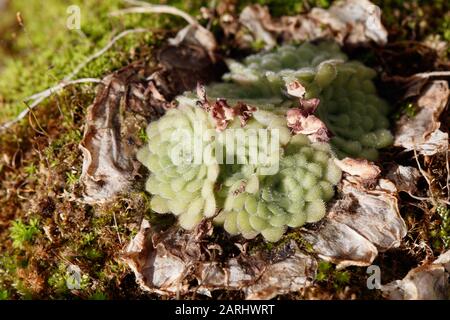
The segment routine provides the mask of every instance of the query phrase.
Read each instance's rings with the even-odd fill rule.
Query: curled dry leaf
[[[346,24],[348,31],[347,37],[345,41],[350,44],[354,44],[367,42],[371,40],[378,44],[383,45],[387,43],[387,31],[381,23],[381,9],[367,0],[348,0],[346,1],[339,1],[335,3],[330,7],[329,12],[331,16],[336,18]]]
[[[201,245],[202,239],[213,229],[210,223],[199,224],[192,234],[179,230],[175,227],[161,233],[154,232],[147,220],[143,219],[140,230],[127,247],[126,252],[123,258],[134,272],[136,276],[137,281],[144,290],[164,295],[184,294],[188,292],[189,288],[186,278],[189,274],[190,269],[201,259]]]
[[[301,111],[303,112],[304,116],[311,115],[315,112],[320,103],[320,99],[316,98],[305,99],[304,97],[306,92],[306,90],[303,85],[299,82],[298,81],[294,81],[287,84],[287,93],[292,96],[299,98],[300,108],[301,106]]]
[[[413,269],[401,280],[397,280],[389,283],[381,287],[383,294],[387,299],[396,300],[445,300],[450,298],[449,274],[450,270],[450,251],[448,251],[441,255],[437,260],[430,264],[426,264],[422,266]]]
[[[206,51],[213,62],[217,61],[216,60],[215,52],[217,49],[217,43],[215,38],[213,34],[208,30],[199,24],[197,23],[195,24],[191,24],[187,26],[178,32],[175,38],[169,39],[169,44],[176,47],[180,46],[180,44],[193,45],[202,48]]]
[[[395,184],[396,188],[399,192],[401,191],[406,192],[412,194],[416,193],[417,189],[417,182],[421,175],[420,171],[417,168],[408,166],[403,166],[395,164],[389,170],[386,175],[386,178],[390,180]]]
[[[373,163],[365,159],[356,159],[347,157],[341,160],[335,158],[334,161],[339,168],[343,171],[353,176],[357,176],[364,180],[372,180],[376,178],[381,172],[380,168]]]
[[[293,81],[289,83],[288,83],[286,87],[287,87],[287,93],[290,95],[295,96],[293,97],[303,98],[306,92],[306,90],[304,86],[298,81]]]
[[[348,226],[333,219],[326,218],[324,222],[319,226],[317,230],[305,230],[304,238],[313,245],[314,250],[322,259],[336,263],[338,268],[344,268],[351,265],[358,266],[365,266],[370,265],[377,255],[377,250],[373,244],[357,232]]]
[[[265,270],[260,276],[256,282],[244,289],[247,299],[255,300],[253,299],[264,300],[271,299],[281,294],[286,294],[292,292],[297,292],[306,287],[311,285],[316,275],[317,263],[313,257],[306,255],[299,250],[295,242],[293,241],[288,244],[294,249],[295,253],[287,258],[273,264],[269,264]]]
[[[399,91],[404,91],[402,99],[406,100],[406,99],[415,97],[420,96],[425,86],[426,85],[433,80],[436,80],[442,78],[450,77],[450,71],[431,71],[433,72],[418,73],[407,77],[395,75],[391,75],[383,74],[381,76],[382,81],[388,85],[392,83]]]
[[[392,184],[383,179],[379,180],[377,189],[370,189],[355,179],[343,179],[341,189],[342,199],[335,201],[329,210],[329,214],[316,230],[306,230],[305,239],[312,244],[314,249],[321,258],[336,263],[340,268],[352,265],[361,266],[370,265],[380,251],[385,251],[393,247],[397,247],[407,232],[406,224],[400,215],[396,197],[392,190],[387,190],[385,186]]]
[[[272,19],[268,10],[264,8],[259,5],[251,5],[253,6],[248,6],[243,9],[239,17],[239,21],[241,25],[245,26],[254,36],[258,40],[262,40],[265,45],[265,49],[269,49],[275,47],[277,43],[275,37],[270,31],[272,23]]]
[[[132,110],[137,110],[143,105],[136,102],[142,99],[148,100],[144,87],[137,81],[138,75],[135,68],[129,67],[105,78],[106,85],[101,87],[93,104],[88,109],[84,136],[79,148],[83,151],[83,165],[81,178],[84,188],[84,199],[88,202],[96,202],[110,199],[118,192],[130,186],[132,181],[136,179],[139,164],[135,159],[135,152],[140,142],[137,138],[140,128],[146,125],[146,113],[150,116],[156,116],[162,113],[161,109],[157,107],[138,113]]]
[[[297,291],[311,284],[314,278],[317,267],[317,263],[315,259],[302,253],[294,241],[289,242],[278,252],[277,259],[260,254],[249,255],[244,251],[237,257],[229,258],[225,261],[219,261],[219,257],[210,251],[215,250],[221,253],[221,248],[217,245],[212,249],[206,245],[205,239],[212,231],[211,222],[204,222],[192,232],[172,228],[160,233],[153,231],[147,220],[143,220],[141,229],[128,246],[123,258],[134,272],[138,283],[145,291],[166,295],[185,294],[189,292],[195,292],[210,295],[210,291],[221,289],[236,290],[242,290],[245,294],[247,299],[269,299],[281,294]],[[192,279],[197,279],[197,285],[192,285]]]
[[[196,92],[199,99],[198,104],[200,106],[204,109],[211,114],[215,122],[216,130],[221,131],[225,130],[230,122],[237,116],[240,120],[241,126],[245,126],[248,121],[252,116],[253,112],[255,112],[256,108],[242,102],[237,102],[234,107],[230,106],[225,99],[219,98],[214,102],[208,101],[205,88],[198,83]]]
[[[239,117],[241,124],[242,127],[244,127],[252,116],[253,112],[254,112],[258,109],[247,104],[242,102],[238,102],[234,108],[235,115]]]
[[[245,8],[242,12],[239,18],[239,22],[252,33],[254,39],[264,41],[266,50],[276,46],[276,40],[279,36],[285,41],[300,41],[321,39],[324,38],[333,39],[340,43],[345,43],[353,45],[361,44],[365,44],[372,41],[378,44],[382,45],[387,43],[387,32],[381,22],[381,9],[367,0],[345,0],[336,2],[327,10],[320,8],[313,8],[309,13],[295,16],[284,16],[279,19],[273,19],[270,14],[267,8],[256,5],[252,5]]]
[[[423,155],[433,155],[440,152],[444,152],[448,150],[448,134],[439,130],[440,125],[439,118],[448,103],[450,95],[449,85],[446,81],[437,80],[431,82],[417,101],[418,113],[412,118],[405,115],[397,122],[396,135],[395,133],[394,145],[405,148],[407,151],[414,150]]]
[[[294,108],[287,111],[287,126],[291,129],[293,133],[298,134],[300,133],[308,136],[314,141],[330,141],[331,133],[326,126],[320,119],[304,110],[298,108]]]
[[[434,263],[436,264],[440,264],[444,266],[445,270],[449,273],[450,273],[450,250],[447,251],[439,256],[438,259],[436,259]]]
[[[228,105],[225,99],[217,99],[212,105],[208,105],[207,111],[210,112],[215,122],[217,131],[221,131],[225,130],[228,125],[228,123],[234,119],[234,111],[232,107]]]

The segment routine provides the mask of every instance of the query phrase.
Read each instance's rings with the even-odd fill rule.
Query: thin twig
[[[72,81],[72,78],[76,75],[88,64],[102,55],[114,45],[117,41],[130,34],[149,32],[150,30],[141,28],[126,30],[122,32],[116,36],[101,49],[92,55],[88,57],[81,63],[68,75],[58,84],[48,89],[28,97],[23,100],[25,102],[30,101],[34,101],[14,119],[1,125],[0,126],[0,132],[10,127],[24,118],[29,112],[31,110],[41,103],[44,99],[50,96],[55,92],[60,90],[65,87],[69,85],[81,83],[100,83],[102,80],[95,78],[84,78]]]
[[[30,98],[24,100],[24,101],[34,100],[28,107],[28,108],[24,110],[14,119],[1,125],[0,127],[0,131],[7,129],[27,116],[30,111],[34,109],[37,105],[57,91],[58,91],[70,85],[78,84],[83,83],[102,83],[102,80],[95,78],[83,78],[79,79],[70,81],[64,81],[52,87],[34,95]]]
[[[419,73],[412,76],[413,77],[429,78],[430,77],[446,77],[450,76],[450,71],[435,71],[431,72]]]
[[[427,173],[423,170],[419,160],[417,154],[416,148],[413,149],[414,152],[414,156],[420,172],[427,182],[431,196],[430,199],[433,205],[437,204],[436,203],[435,199],[433,194],[431,181],[428,178]]]
[[[428,201],[432,200],[431,198],[427,197],[422,197],[416,196],[408,192],[408,195],[417,200],[422,201]]]
[[[33,110],[29,107],[27,103],[25,102],[26,105],[29,110],[29,115],[28,113],[29,118],[28,120],[32,129],[38,133],[39,133],[46,136],[48,139],[49,137],[48,133],[44,130],[40,124],[38,119],[35,114]],[[32,115],[33,117],[36,122],[36,124],[39,129],[39,130],[36,129],[33,124],[33,120],[32,122],[31,117]]]
[[[426,172],[422,169],[420,162],[419,162],[416,149],[414,147],[413,152],[414,150],[414,155],[416,162],[418,166],[418,168],[422,175],[423,175],[429,186],[430,188],[432,184],[431,183],[427,176]]]
[[[149,29],[138,28],[136,29],[132,29],[123,31],[112,39],[107,45],[97,52],[90,56],[83,62],[76,67],[72,72],[63,79],[63,81],[69,81],[78,73],[88,64],[94,60],[99,57],[112,47],[117,41],[126,36],[130,34],[136,33],[149,32]],[[44,91],[39,93],[35,94],[24,99],[23,101],[37,100],[41,95],[46,95],[46,91]],[[47,90],[51,90],[51,88]]]
[[[131,13],[164,13],[178,16],[182,18],[187,21],[190,25],[194,25],[198,24],[197,20],[185,12],[177,8],[171,6],[165,5],[159,5],[138,1],[126,1],[127,3],[137,5],[136,7],[118,10],[110,13],[111,16],[118,16]]]
[[[120,245],[122,245],[122,240],[120,235],[118,226],[115,213],[113,210],[113,218],[117,234]]]
[[[130,34],[139,33],[149,32],[149,30],[147,29],[141,28],[137,28],[135,29],[125,30],[116,36],[104,47],[103,48],[87,58],[85,61],[80,64],[68,75],[63,79],[66,80],[70,80],[77,74],[88,64],[102,55],[114,45],[117,41],[126,36]]]

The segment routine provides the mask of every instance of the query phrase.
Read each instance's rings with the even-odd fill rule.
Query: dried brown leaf
[[[381,12],[379,8],[367,0],[345,0],[336,2],[327,10],[320,8],[313,8],[309,13],[295,16],[284,16],[279,19],[272,18],[267,8],[259,5],[252,5],[245,8],[242,12],[239,18],[239,22],[252,33],[254,39],[264,41],[266,50],[276,46],[276,40],[279,36],[285,41],[298,41],[313,40],[325,38],[332,39],[340,43],[347,43],[353,45],[365,44],[372,41],[382,45],[387,43],[387,32],[381,23]]]
[[[212,229],[212,226],[210,222],[201,223],[192,233],[180,230],[177,226],[166,231],[160,233],[153,231],[147,220],[144,220],[138,233],[129,244],[123,257],[124,260],[135,273],[137,281],[142,288],[147,291],[165,295],[186,294],[189,290],[189,285],[186,280],[190,274],[193,267],[202,260],[202,244],[203,238],[207,236]]]
[[[326,126],[325,123],[315,116],[307,113],[307,111],[297,108],[292,109],[288,110],[287,115],[287,126],[291,129],[294,134],[302,134],[307,135],[314,141],[327,141],[330,139],[331,133]]]
[[[395,184],[396,188],[399,192],[402,191],[412,194],[416,193],[417,189],[417,182],[421,175],[420,171],[417,168],[408,166],[403,166],[395,164],[389,170],[386,175],[386,178],[390,180]]]
[[[135,153],[139,142],[136,138],[139,130],[146,122],[145,117],[130,110],[138,107],[137,103],[133,103],[135,96],[144,96],[143,89],[136,80],[136,70],[132,68],[127,68],[123,70],[105,78],[106,85],[101,88],[92,106],[88,107],[84,137],[80,144],[84,159],[81,178],[84,188],[84,199],[88,202],[99,202],[110,199],[117,193],[129,187],[136,178],[138,169],[140,165],[135,159]],[[161,109],[156,108],[147,111],[154,116],[162,113]],[[126,100],[127,92],[130,92],[126,110],[122,101]]]
[[[204,244],[204,238],[213,231],[210,222],[205,222],[192,232],[182,231],[173,228],[161,233],[153,232],[148,222],[144,220],[140,231],[130,243],[124,256],[125,261],[135,273],[137,281],[144,290],[165,295],[185,294],[189,292],[195,292],[210,295],[211,291],[220,289],[235,290],[242,290],[245,294],[247,299],[269,299],[281,294],[298,291],[306,286],[310,286],[316,274],[317,264],[315,259],[302,253],[294,241],[287,243],[278,254],[276,259],[270,258],[260,252],[255,254],[249,255],[245,250],[237,257],[228,258],[224,261],[220,261],[218,256],[209,253],[210,248]],[[196,278],[199,285],[190,285],[191,280]]]
[[[449,85],[446,81],[437,80],[430,83],[423,94],[418,98],[417,103],[418,113],[412,118],[405,114],[397,123],[394,145],[402,147],[408,150],[415,150],[419,153],[425,155],[431,155],[448,150],[448,134],[439,130],[440,126],[439,118],[448,103],[450,95]]]
[[[343,171],[353,176],[357,176],[364,180],[372,180],[376,178],[381,172],[380,168],[373,163],[365,159],[356,159],[347,157],[341,160],[335,158],[334,161],[339,168]]]
[[[450,255],[450,251],[448,251],[441,255],[436,261],[431,264],[427,264],[413,269],[401,280],[396,280],[385,285],[383,285],[381,289],[385,298],[393,300],[446,300],[450,298],[449,273]]]
[[[175,38],[169,39],[169,43],[173,46],[177,47],[182,44],[186,44],[201,47],[207,52],[212,62],[216,62],[216,57],[215,53],[217,49],[217,43],[215,38],[213,34],[208,30],[199,24],[197,23],[195,24],[191,24],[187,26],[178,32]]]
[[[370,189],[357,179],[344,179],[342,183],[341,198],[333,203],[329,210],[329,214],[319,226],[315,229],[305,231],[305,239],[312,244],[314,249],[321,258],[338,264],[339,268],[352,265],[361,266],[370,265],[380,251],[385,251],[400,244],[407,231],[405,223],[400,215],[396,197],[392,190],[386,190],[386,185],[393,184],[382,179],[378,183],[378,188]]]

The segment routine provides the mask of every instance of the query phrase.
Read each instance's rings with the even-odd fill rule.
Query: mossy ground
[[[136,232],[143,217],[155,221],[160,218],[152,214],[148,207],[149,196],[142,191],[128,194],[107,205],[93,207],[76,201],[82,161],[78,145],[81,139],[86,109],[95,95],[93,85],[70,87],[42,103],[29,117],[0,136],[0,299],[57,298],[109,299],[114,298],[156,298],[141,291],[137,286],[133,275],[120,259],[120,251]],[[164,15],[133,15],[117,18],[109,17],[108,13],[122,6],[120,0],[105,1],[87,0],[47,0],[44,5],[41,1],[16,0],[9,3],[6,11],[0,13],[0,123],[12,118],[26,107],[22,101],[25,97],[56,84],[88,56],[104,46],[113,37],[125,29],[141,27],[152,29],[150,33],[130,35],[116,43],[113,48],[81,70],[77,77],[101,77],[139,58],[148,58],[153,49],[160,43],[165,33],[175,31],[184,24],[180,19]],[[419,195],[431,200],[419,201],[406,197],[400,210],[410,229],[405,244],[394,252],[380,255],[375,262],[390,273],[383,275],[382,283],[403,277],[409,269],[450,247],[450,210],[433,202],[445,188],[445,157],[420,160],[423,168],[432,178],[433,186],[428,186],[424,181]],[[450,17],[441,13],[450,11],[445,1],[388,1],[375,1],[382,7],[384,20],[393,42],[400,45],[406,40],[418,43],[432,36],[450,41]],[[379,298],[379,292],[366,289],[366,268],[350,268],[345,271],[336,271],[332,265],[322,262],[319,269],[319,278],[316,286],[301,294],[292,294],[282,298],[311,298],[340,299],[347,298]],[[331,1],[299,1],[259,0],[258,3],[267,4],[275,15],[294,14],[315,6],[328,7]],[[65,25],[67,17],[66,8],[73,4],[80,5],[82,16],[81,32],[66,30]],[[396,159],[399,164],[418,166],[413,156],[392,148],[385,151],[388,159]],[[67,287],[69,265],[77,265],[81,271],[81,288],[71,291]],[[200,7],[211,5],[210,1],[169,1],[194,15],[198,14]],[[373,65],[384,66],[372,52],[357,52],[357,57]],[[281,243],[293,238],[307,252],[309,245],[293,233],[286,235]],[[240,298],[239,294],[222,291],[215,294],[217,299]],[[397,106],[397,114],[405,113],[413,115],[413,108],[407,104]],[[419,54],[414,56],[421,71],[427,71],[425,58]],[[275,247],[261,242],[252,245],[270,251]],[[251,2],[246,0],[238,2],[238,9]],[[399,69],[409,73],[408,66],[400,65]],[[446,112],[441,123],[450,123]],[[16,12],[20,12],[21,24],[17,20]]]

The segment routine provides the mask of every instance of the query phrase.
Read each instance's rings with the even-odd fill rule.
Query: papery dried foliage
[[[247,299],[269,299],[281,294],[298,291],[304,287],[312,284],[317,266],[315,259],[302,253],[294,241],[288,242],[278,254],[281,258],[275,261],[260,252],[253,254],[243,252],[237,257],[221,257],[222,248],[217,244],[212,247],[208,245],[207,237],[213,232],[212,225],[208,222],[201,223],[193,232],[182,231],[174,227],[161,233],[154,232],[145,219],[140,231],[128,246],[124,259],[135,273],[138,282],[143,289],[147,291],[171,296],[196,292],[211,296],[211,291],[222,289],[243,291]],[[192,286],[192,280],[196,280],[196,284]]]
[[[306,231],[305,239],[312,244],[315,251],[324,259],[336,263],[340,268],[352,265],[363,266],[370,265],[380,251],[385,251],[400,244],[407,231],[405,223],[399,213],[398,202],[395,192],[395,187],[389,181],[380,179],[377,186],[373,188],[368,187],[361,183],[359,179],[347,179],[342,180],[342,198],[338,200],[330,207],[328,217],[315,229]]]
[[[320,119],[313,115],[303,113],[300,109],[290,109],[287,114],[287,119],[288,125],[296,135],[300,133],[308,136],[314,141],[322,141],[320,142],[328,141],[331,134],[324,123]]]
[[[373,41],[378,44],[382,45],[387,43],[387,32],[381,22],[381,10],[369,1],[365,0],[346,0],[336,2],[327,10],[320,8],[314,8],[309,12],[305,14],[293,16],[285,16],[278,19],[272,18],[267,8],[259,5],[254,5],[246,7],[239,16],[239,23],[251,32],[253,40],[259,40],[264,42],[266,50],[273,47],[277,44],[277,38],[281,38],[283,42],[290,41],[300,41],[321,39],[325,38],[332,39],[342,44],[357,45],[366,44]],[[245,44],[245,38],[242,39]],[[235,25],[231,24],[235,29]]]
[[[419,96],[416,103],[418,110],[417,114],[413,117],[409,117],[408,115],[404,115],[397,123],[394,145],[402,147],[408,150],[414,150],[421,154],[430,156],[440,152],[444,152],[448,151],[448,134],[439,129],[441,124],[439,120],[442,113],[448,104],[450,93],[448,82],[439,80],[435,80],[428,85],[422,95]]]
[[[450,298],[449,274],[450,272],[450,250],[441,255],[432,263],[427,263],[422,266],[413,269],[401,280],[396,280],[385,285],[383,285],[381,289],[384,295],[387,299],[398,300],[446,300]]]

